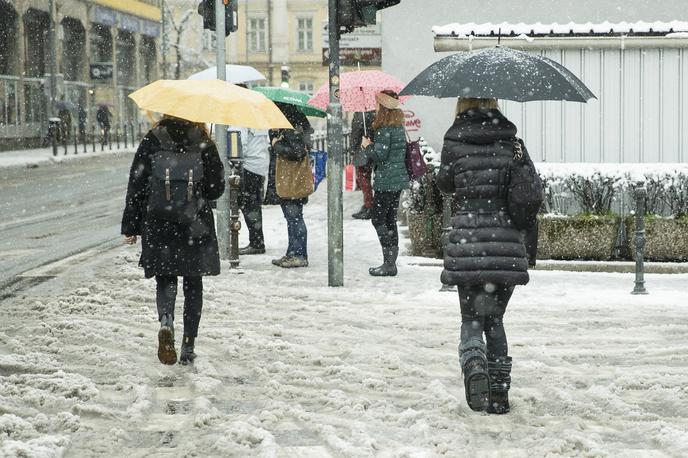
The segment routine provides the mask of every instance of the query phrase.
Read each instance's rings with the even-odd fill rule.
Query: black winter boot
[[[194,352],[195,337],[184,336],[180,352],[179,363],[183,365],[192,364],[197,355]]]
[[[352,214],[352,218],[356,219],[367,220],[371,219],[372,214],[371,209],[364,206],[356,213]]]
[[[397,247],[390,247],[384,248],[384,246],[382,250],[383,254],[383,263],[381,266],[374,268],[373,267],[369,268],[369,274],[372,276],[396,276],[397,274],[396,260],[397,260],[399,248]]]
[[[508,394],[510,388],[511,380],[512,358],[508,356],[503,357],[499,357],[494,360],[488,360],[488,370],[490,378],[491,386],[490,392],[491,396],[491,400],[487,412],[493,414],[505,414],[509,412],[510,408]]]
[[[485,353],[485,344],[480,340],[472,339],[467,342],[462,342],[459,347],[460,360],[464,382],[466,399],[470,408],[475,411],[482,411],[487,409],[490,404],[490,381],[488,371],[488,365]]]
[[[158,357],[160,362],[164,364],[171,365],[177,363],[177,354],[175,349],[174,336],[174,324],[171,316],[164,313],[160,321],[161,326],[158,335],[159,346],[158,349]]]

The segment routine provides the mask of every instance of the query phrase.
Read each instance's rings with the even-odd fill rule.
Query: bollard
[[[78,129],[79,128],[75,127],[74,132],[74,154],[77,155],[78,153],[78,139],[77,134],[78,136]]]
[[[645,236],[645,224],[644,220],[645,214],[645,203],[647,192],[643,183],[639,183],[635,191],[636,205],[635,220],[636,218],[636,229],[635,248],[636,260],[635,285],[631,294],[638,295],[644,295],[649,294],[645,288],[644,273],[644,250],[646,241]]]
[[[142,123],[140,122],[137,123],[138,127],[138,138],[141,139],[142,137]]]
[[[86,154],[87,152],[87,138],[86,127],[84,124],[83,130],[82,137],[81,135],[83,146],[83,154]]]
[[[115,134],[116,149],[119,150],[120,148],[120,135],[119,126],[116,125],[115,128]]]
[[[128,131],[126,123],[124,124],[123,125],[124,143],[124,148],[128,148]]]
[[[135,136],[134,125],[132,122],[130,125],[131,131],[131,135],[132,147],[136,146],[135,145]]]
[[[62,135],[62,139],[64,151],[64,155],[68,155],[68,139],[67,135],[68,131],[64,128],[61,128]]]

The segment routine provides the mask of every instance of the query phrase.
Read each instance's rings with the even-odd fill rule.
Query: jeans
[[[494,360],[498,357],[507,356],[508,352],[507,340],[503,322],[503,316],[509,300],[513,293],[515,286],[495,285],[491,284],[475,286],[458,288],[462,320],[461,331],[461,343],[471,340],[483,341],[483,333],[485,333],[488,359]]]
[[[183,276],[184,305],[183,319],[184,323],[184,336],[197,337],[198,329],[201,316],[203,301],[203,285],[201,276]],[[178,278],[175,276],[156,276],[157,285],[156,290],[156,298],[159,320],[162,319],[162,315],[167,314],[174,320],[175,303],[177,292]]]
[[[264,177],[244,169],[244,175],[239,196],[239,204],[244,217],[249,234],[249,245],[254,248],[264,248],[264,237],[262,225],[262,212],[263,190]]]
[[[371,220],[376,231],[382,247],[387,248],[397,247],[398,245],[397,213],[400,199],[401,191],[392,191],[390,192],[375,192],[373,199],[372,215]]]
[[[308,259],[307,246],[307,230],[303,216],[303,204],[296,201],[282,200],[281,207],[287,223],[289,241],[286,256]]]

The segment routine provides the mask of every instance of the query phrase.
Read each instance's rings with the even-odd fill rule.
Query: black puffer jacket
[[[186,276],[218,275],[220,271],[219,253],[213,214],[208,202],[203,206],[198,217],[190,226],[168,221],[159,220],[148,215],[146,211],[151,173],[151,157],[161,149],[161,143],[151,130],[143,139],[133,160],[130,173],[125,207],[122,220],[121,233],[125,235],[140,235],[142,244],[140,264],[144,269],[147,278],[157,275]],[[203,197],[209,200],[215,200],[223,194],[225,186],[224,177],[224,168],[215,145],[206,135],[194,132],[205,146],[201,154],[203,165]],[[191,129],[199,129],[192,124],[179,120],[163,119],[159,125],[166,128],[173,141],[183,149],[189,146]]]
[[[523,285],[529,282],[527,258],[521,232],[513,226],[505,209],[505,204],[508,166],[513,156],[513,140],[517,128],[496,109],[468,110],[459,115],[445,136],[437,184],[443,192],[454,194],[456,212],[452,219],[452,230],[445,250],[444,269],[441,278],[444,284],[463,286],[492,283],[498,285]]]

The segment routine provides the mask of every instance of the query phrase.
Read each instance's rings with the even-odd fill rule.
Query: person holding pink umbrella
[[[374,141],[365,136],[361,143],[362,151],[354,157],[354,165],[361,165],[371,163],[375,171],[373,190],[372,222],[381,244],[383,256],[383,264],[378,267],[371,267],[368,272],[373,276],[397,276],[396,262],[399,249],[399,239],[396,221],[401,192],[408,187],[409,177],[405,162],[406,152],[406,143],[404,125],[404,118],[397,92],[386,90],[376,94],[377,111],[372,127],[374,134]]]

